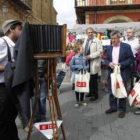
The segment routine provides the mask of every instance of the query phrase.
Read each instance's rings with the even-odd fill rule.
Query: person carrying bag
[[[111,46],[110,44],[107,48],[107,54],[105,62],[108,68],[108,80],[109,98],[109,109],[105,110],[105,114],[110,114],[119,111],[118,116],[118,118],[123,118],[125,117],[126,107],[126,102],[127,96],[125,87],[127,86],[127,83],[131,75],[130,71],[131,67],[130,66],[133,62],[134,61],[134,57],[131,48],[131,46],[127,44],[120,41],[121,34],[120,33],[118,30],[114,30],[110,33],[111,41]],[[111,73],[114,72],[113,74]],[[121,73],[120,71],[121,69]]]
[[[84,54],[84,50],[82,46],[80,45],[76,47],[76,48],[78,52],[79,53],[75,55],[70,62],[70,67],[73,72],[73,79],[72,77],[73,85],[73,90],[75,91],[76,99],[75,107],[77,108],[81,103],[83,106],[87,106],[87,104],[88,103],[84,102],[84,94],[85,92],[89,92],[89,77],[90,77],[88,72],[86,72],[89,68],[89,64],[84,55],[82,54]]]

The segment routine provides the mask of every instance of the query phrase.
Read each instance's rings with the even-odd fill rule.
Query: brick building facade
[[[8,19],[19,19],[23,22],[27,22],[40,24],[42,23],[51,24],[56,24],[56,17],[57,13],[53,6],[53,0],[0,0],[0,29],[3,22]],[[7,13],[6,11],[5,13],[3,8],[5,5],[8,9]]]
[[[140,20],[140,0],[75,0],[75,6],[77,18],[77,22],[80,24],[97,24],[110,23],[114,23],[131,22],[139,22]]]

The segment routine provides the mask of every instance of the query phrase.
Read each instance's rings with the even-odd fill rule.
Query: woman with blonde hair
[[[69,66],[69,64],[73,56],[77,53],[78,53],[76,47],[82,43],[77,42],[75,43],[71,43],[72,45],[72,50],[68,56],[66,58],[66,65]]]

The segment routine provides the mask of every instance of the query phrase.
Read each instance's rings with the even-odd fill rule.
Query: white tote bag
[[[140,105],[140,82],[139,80],[136,84],[135,82],[135,85],[128,97],[128,99],[130,106],[134,103],[134,105],[139,107]]]
[[[111,75],[111,87],[113,95],[117,98],[126,98],[127,97],[127,93],[124,85],[123,80],[120,73],[120,66],[115,66],[114,71]]]
[[[89,87],[90,73],[86,72],[85,74],[84,71],[82,75],[81,71],[79,74],[75,74],[75,91],[77,92],[81,92],[88,93],[89,91]]]

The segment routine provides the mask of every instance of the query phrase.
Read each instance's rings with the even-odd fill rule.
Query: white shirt
[[[138,38],[134,38],[136,37],[133,38],[130,40],[127,39],[123,42],[129,44],[131,47],[131,49],[133,53],[134,57],[137,57],[135,55],[137,52],[136,48],[139,46],[138,42]]]
[[[2,38],[4,38],[8,44],[10,48],[11,53],[11,57],[12,61],[14,61],[13,54],[14,56],[13,52],[14,54],[14,48],[15,44],[9,37],[5,36],[1,38],[0,39],[0,65],[6,66],[4,65],[6,65],[8,61],[7,50],[7,46],[5,42]],[[5,81],[4,76],[4,72],[0,72],[0,83],[4,83]]]

